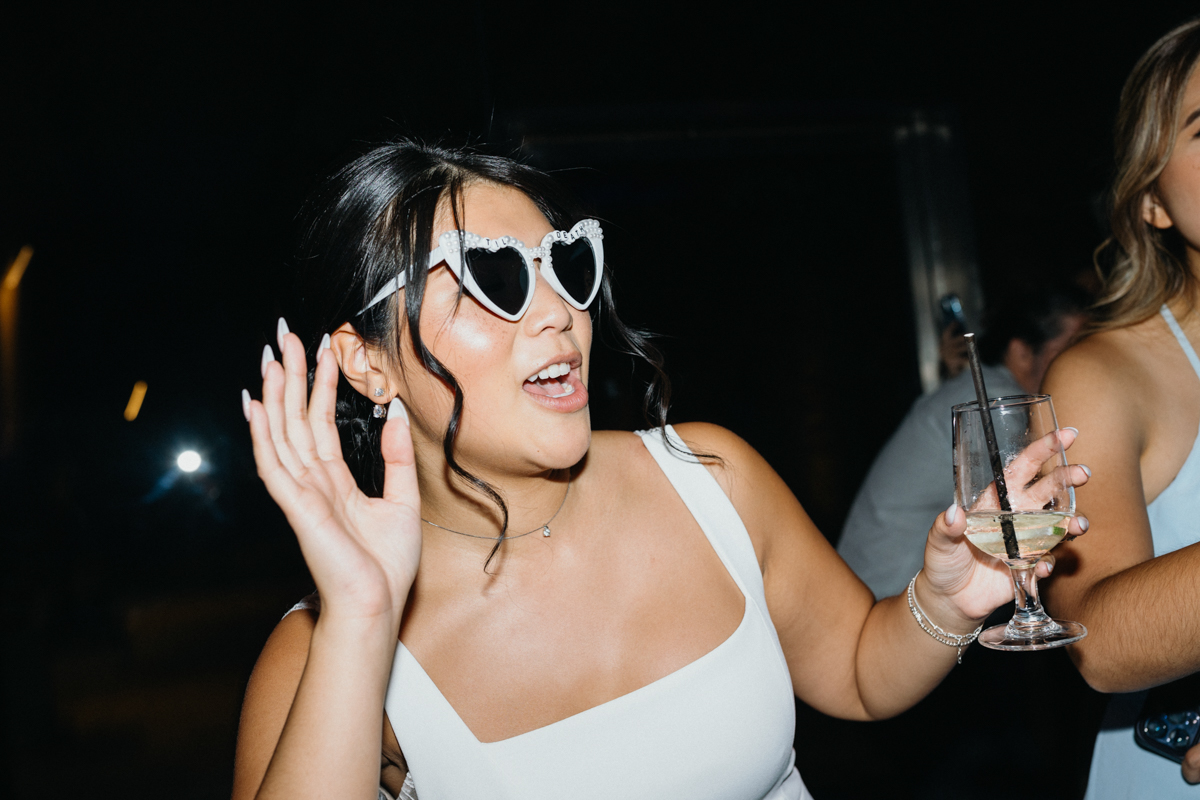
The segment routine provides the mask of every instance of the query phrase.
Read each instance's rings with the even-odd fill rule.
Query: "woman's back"
[[[1064,568],[1048,586],[1053,598],[1079,596],[1108,576],[1156,563],[1151,560],[1200,542],[1200,364],[1193,342],[1200,342],[1200,314],[1185,315],[1181,326],[1165,306],[1163,312],[1140,324],[1097,334],[1064,355],[1047,382],[1061,410],[1061,424],[1085,424],[1103,434],[1096,441],[1080,442],[1081,453],[1098,469],[1093,484],[1080,492],[1080,510],[1096,523],[1096,531],[1086,542],[1064,548]],[[1145,699],[1145,692],[1114,695],[1095,745],[1088,791],[1088,798],[1167,796],[1189,791],[1174,763],[1137,747],[1132,727]],[[1121,642],[1128,626],[1139,624],[1137,616],[1112,618],[1090,630],[1103,649],[1097,658],[1087,648],[1076,648],[1077,661],[1103,676],[1111,670],[1127,670],[1135,677],[1145,670],[1144,664],[1104,666],[1114,640]],[[1163,573],[1155,583],[1162,603],[1148,614],[1174,616],[1187,589]],[[1169,648],[1159,668],[1164,679],[1172,679]],[[1127,657],[1138,658],[1137,645],[1126,641],[1118,645]],[[1147,686],[1162,680],[1139,677]],[[1184,625],[1195,624],[1184,616],[1178,618]]]
[[[1057,406],[1085,407],[1089,413],[1114,415],[1121,423],[1104,427],[1102,436],[1088,437],[1103,440],[1074,446],[1077,459],[1085,457],[1078,454],[1100,447],[1112,449],[1136,449],[1139,468],[1137,482],[1149,504],[1170,484],[1190,454],[1200,420],[1200,382],[1186,352],[1161,312],[1138,324],[1096,333],[1064,352],[1054,364],[1045,384],[1053,387]],[[1200,313],[1182,314],[1181,334],[1200,343]],[[1087,492],[1097,494],[1095,482]],[[1069,402],[1059,402],[1060,395]]]

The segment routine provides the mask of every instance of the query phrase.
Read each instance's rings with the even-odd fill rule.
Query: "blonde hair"
[[[1111,235],[1096,251],[1096,265],[1104,282],[1091,329],[1102,330],[1131,325],[1151,317],[1163,304],[1190,293],[1196,281],[1187,264],[1180,237],[1174,229],[1160,230],[1147,223],[1142,215],[1146,197],[1154,195],[1158,179],[1171,156],[1179,126],[1183,95],[1200,56],[1200,16],[1162,36],[1138,61],[1123,88],[1115,130],[1116,175],[1111,192]]]

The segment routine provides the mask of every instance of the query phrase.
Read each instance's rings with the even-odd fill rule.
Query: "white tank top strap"
[[[704,464],[700,462],[671,426],[667,424],[662,433],[657,429],[637,432],[652,455],[702,529],[720,558],[746,597],[753,600],[766,616],[767,612],[761,568],[744,524],[725,492]],[[670,447],[664,442],[663,433],[674,446]]]
[[[1178,341],[1193,368],[1200,378],[1200,359],[1170,309],[1164,304],[1161,308],[1161,314]]]

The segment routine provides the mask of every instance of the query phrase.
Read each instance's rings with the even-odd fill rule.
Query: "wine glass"
[[[1039,559],[1063,539],[1075,510],[1074,490],[1066,480],[1067,460],[1057,433],[1058,425],[1049,395],[1019,395],[988,400],[1003,480],[996,481],[983,418],[978,401],[953,406],[953,449],[956,498],[967,515],[967,538],[976,548],[1005,562],[1012,572],[1016,605],[1014,616],[1006,625],[993,626],[979,635],[978,642],[992,649],[1026,651],[1063,646],[1082,639],[1088,633],[1081,623],[1050,619],[1039,601],[1035,568]]]

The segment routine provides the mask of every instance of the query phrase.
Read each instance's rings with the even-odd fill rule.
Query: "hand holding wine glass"
[[[967,537],[976,548],[1003,561],[1012,572],[1016,610],[1011,622],[988,629],[978,638],[982,645],[995,649],[1036,650],[1062,646],[1082,639],[1088,631],[1079,623],[1053,620],[1042,609],[1037,592],[1037,579],[1034,569],[1039,559],[1064,538],[1075,509],[1074,486],[1079,482],[1071,472],[1087,468],[1067,465],[1063,444],[1063,432],[1058,427],[1049,395],[1026,395],[989,400],[986,411],[977,400],[953,407],[955,484],[958,503],[967,510]]]

